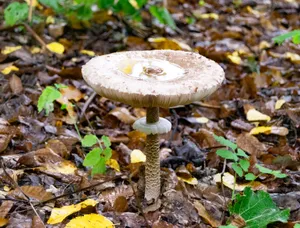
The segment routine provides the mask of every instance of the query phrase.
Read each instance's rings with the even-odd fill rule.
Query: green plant
[[[86,135],[82,138],[77,125],[75,121],[74,126],[79,136],[81,143],[83,147],[92,147],[96,144],[98,144],[98,147],[94,147],[86,156],[83,163],[84,166],[92,168],[92,177],[94,174],[101,173],[99,174],[105,173],[106,169],[106,162],[111,158],[112,152],[111,147],[110,149],[111,143],[108,136],[102,136],[100,141],[97,136],[92,134]],[[58,90],[67,86],[60,84],[55,84],[55,86],[47,86],[42,92],[38,100],[38,113],[45,109],[45,114],[47,115],[54,110],[54,102],[62,96],[62,93]],[[60,109],[65,109],[67,105],[62,105]]]
[[[288,175],[282,173],[278,170],[272,170],[264,167],[258,164],[254,164],[258,169],[260,173],[260,174],[256,176],[252,173],[249,173],[248,170],[250,166],[250,162],[247,160],[249,156],[241,149],[237,147],[237,145],[229,140],[228,140],[221,136],[218,136],[214,135],[215,140],[219,142],[221,144],[227,147],[227,149],[218,149],[216,152],[219,156],[225,159],[233,161],[232,165],[232,169],[237,173],[239,177],[245,177],[246,180],[254,181],[259,175],[264,174],[270,174],[277,178],[284,178]]]
[[[4,13],[4,18],[7,25],[12,26],[16,24],[24,21],[27,19],[29,11],[29,8],[27,4],[25,3],[13,2],[6,7]]]
[[[238,194],[234,203],[229,209],[231,215],[237,215],[243,218],[246,224],[245,228],[256,228],[258,227],[263,228],[267,227],[268,224],[279,221],[285,223],[286,223],[289,217],[289,209],[280,210],[273,201],[269,194],[263,191],[254,192],[248,187],[244,189],[243,195]]]
[[[92,19],[94,13],[92,9],[92,5],[97,5],[100,10],[109,10],[116,14],[118,14],[121,16],[136,20],[141,20],[141,11],[149,8],[151,15],[155,17],[161,23],[167,25],[173,29],[176,29],[176,25],[172,17],[167,9],[163,7],[159,7],[154,5],[150,5],[146,7],[144,7],[148,2],[148,0],[121,0],[117,1],[113,0],[38,0],[41,4],[52,9],[57,15],[64,15],[68,21],[76,20],[83,21],[88,21]],[[27,4],[23,3],[13,2],[6,7],[5,12],[5,21],[7,25],[12,26],[18,23],[24,22],[28,16],[29,8]]]
[[[281,44],[286,40],[292,38],[292,42],[295,44],[300,44],[300,30],[293,30],[293,31],[277,36],[272,39],[275,43],[280,44]]]

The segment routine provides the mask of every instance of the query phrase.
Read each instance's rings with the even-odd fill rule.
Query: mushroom
[[[82,73],[85,80],[97,93],[104,97],[130,105],[134,107],[143,107],[147,108],[147,112],[146,117],[139,119],[133,124],[133,128],[139,131],[144,132],[147,136],[145,151],[146,155],[145,184],[145,198],[147,202],[155,201],[159,198],[160,192],[160,171],[159,148],[159,135],[171,131],[171,123],[166,119],[159,117],[159,107],[168,108],[179,105],[184,105],[201,99],[213,93],[221,84],[224,79],[224,70],[215,62],[195,53],[182,51],[164,50],[153,50],[151,51],[135,51],[121,52],[95,57],[82,67]]]

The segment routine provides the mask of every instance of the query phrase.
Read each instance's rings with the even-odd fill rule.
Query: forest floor
[[[300,4],[295,1],[246,0],[236,6],[229,0],[206,1],[203,6],[199,6],[198,1],[169,1],[168,9],[172,14],[178,27],[177,31],[148,23],[142,27],[106,14],[101,15],[87,28],[75,29],[67,25],[63,26],[63,34],[47,24],[33,29],[45,43],[58,42],[66,48],[63,54],[40,52],[40,43],[25,29],[12,28],[0,30],[0,110],[0,226],[15,227],[63,227],[74,217],[92,212],[100,214],[112,221],[117,227],[217,227],[226,223],[230,216],[228,208],[233,187],[234,172],[230,160],[226,162],[215,153],[222,146],[213,138],[213,134],[226,137],[249,154],[250,170],[255,176],[259,173],[256,164],[285,173],[287,178],[277,178],[269,174],[260,175],[253,183],[238,176],[235,188],[238,193],[248,186],[255,190],[266,190],[280,209],[290,208],[289,223],[275,223],[269,227],[291,227],[300,220],[300,55],[300,46],[288,41],[280,45],[274,44],[271,38],[300,27]],[[131,163],[131,151],[145,148],[145,135],[133,130],[132,123],[138,118],[145,116],[145,109],[132,107],[95,95],[82,78],[81,67],[95,55],[101,55],[119,51],[168,49],[194,51],[219,63],[225,71],[226,80],[216,92],[204,100],[189,105],[160,110],[160,115],[170,120],[173,126],[171,133],[162,136],[160,143],[162,182],[161,207],[153,212],[141,212],[137,187],[142,175],[143,162]],[[113,148],[112,160],[105,174],[91,177],[90,170],[82,165],[83,159],[89,151],[80,145],[80,140],[69,113],[77,118],[77,124],[81,135],[92,133],[100,137],[104,135],[109,136]],[[59,102],[55,102],[54,110],[47,116],[37,108],[39,96],[44,88],[56,84],[67,85],[61,91],[66,100],[75,105],[61,111]],[[54,225],[47,224],[52,209],[79,203],[87,199],[95,199],[98,205],[89,205]],[[3,52],[5,48],[20,46],[17,51]],[[221,184],[216,177],[219,173],[227,177]]]

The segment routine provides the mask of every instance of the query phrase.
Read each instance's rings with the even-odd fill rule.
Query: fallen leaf
[[[262,143],[255,137],[252,135],[248,133],[243,133],[239,135],[236,140],[236,143],[238,147],[252,155],[259,157],[266,149],[266,146]]]
[[[120,172],[120,166],[118,162],[116,161],[118,160],[112,159],[108,159],[110,160],[106,161],[106,165],[107,165],[112,168],[118,172]]]
[[[146,157],[144,153],[140,150],[135,149],[135,150],[132,151],[130,155],[131,163],[135,163],[144,162],[146,161]]]
[[[2,201],[2,203],[0,207],[0,220],[5,218],[12,207],[13,207],[14,203],[13,201]],[[1,221],[0,223],[1,224]],[[1,228],[1,225],[0,226]]]
[[[259,126],[261,127],[256,127],[251,130],[250,133],[252,135],[261,134],[267,134],[265,135],[273,134],[282,136],[286,136],[289,132],[289,130],[288,129],[284,127],[270,126]]]
[[[204,13],[206,14],[201,14],[196,16],[197,18],[202,19],[211,19],[218,20],[219,19],[219,15],[214,13]]]
[[[169,39],[162,37],[158,37],[154,38],[149,38],[148,40],[152,46],[156,49],[163,49],[180,50],[192,51],[191,47],[186,44],[179,41],[175,39]]]
[[[65,50],[64,46],[60,43],[56,42],[53,42],[46,45],[46,46],[48,49],[49,50],[54,53],[59,54],[63,54]]]
[[[267,121],[267,122],[271,120],[271,118],[269,116],[262,113],[254,109],[250,109],[246,114],[247,120],[250,121]]]
[[[123,212],[127,211],[128,207],[128,203],[126,197],[122,196],[118,196],[114,202],[113,207],[114,211],[119,212]]]
[[[5,68],[0,72],[5,75],[6,75],[12,72],[13,71],[19,71],[19,68],[13,65],[11,65]]]
[[[131,115],[131,114],[128,110],[127,108],[121,107],[117,107],[115,108],[108,113],[108,115],[112,115],[114,116],[122,122],[126,124],[133,124],[136,120],[137,118]]]
[[[22,82],[20,78],[14,74],[9,78],[9,84],[11,89],[14,94],[18,94],[22,92],[23,91],[23,87]]]
[[[238,52],[236,51],[232,52],[234,53],[230,53],[226,54],[227,57],[231,62],[235,64],[240,65],[242,64],[242,59],[240,57]]]
[[[3,227],[7,225],[9,221],[10,220],[0,217],[0,227]]]
[[[285,53],[285,58],[289,59],[292,63],[296,64],[300,64],[300,55],[299,55],[295,53],[294,53],[289,52]]]
[[[101,228],[111,228],[115,227],[112,222],[105,217],[101,215],[97,214],[88,214],[86,215],[77,217],[73,219],[68,223],[66,224],[65,228],[90,228],[94,227]]]
[[[43,50],[41,48],[34,46],[30,48],[30,52],[33,54],[36,54],[41,52]]]
[[[49,192],[46,191],[43,186],[22,186],[19,188],[17,188],[9,193],[10,196],[20,199],[27,200],[23,193],[25,193],[28,197],[37,201],[44,201],[53,198],[53,194]],[[23,191],[20,191],[20,188],[21,190]]]
[[[81,50],[80,53],[83,54],[87,55],[92,57],[96,55],[94,51],[88,50]]]
[[[286,101],[282,99],[280,99],[276,101],[275,105],[275,109],[277,110],[281,108],[282,106]]]
[[[247,183],[241,184],[236,183],[235,178],[233,175],[227,172],[223,174],[222,182],[221,179],[221,174],[219,173],[215,175],[214,176],[214,181],[217,183],[221,183],[221,182],[227,187],[233,190],[234,189],[237,191],[243,191],[246,187],[250,187],[254,190],[265,190],[265,191],[269,188],[263,184],[257,181],[252,181]]]
[[[18,50],[22,48],[22,46],[6,46],[6,48],[5,46],[1,52],[3,55],[7,55]]]
[[[74,205],[64,206],[60,208],[53,208],[49,219],[47,222],[47,224],[52,224],[50,225],[56,224],[62,222],[65,218],[74,213],[80,211],[80,210],[90,206],[94,207],[98,202],[92,199],[88,199],[80,203]]]
[[[181,180],[191,185],[197,185],[198,184],[198,180],[194,177],[185,178],[183,177],[177,176],[179,180]]]
[[[194,202],[194,206],[197,210],[199,215],[209,224],[213,227],[218,227],[222,224],[221,223],[212,217],[207,211],[200,201],[199,202],[198,200]]]

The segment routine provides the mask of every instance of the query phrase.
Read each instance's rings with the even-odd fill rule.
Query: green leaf
[[[55,83],[54,85],[56,89],[60,89],[67,88],[69,87],[63,84],[59,84]]]
[[[257,177],[252,173],[248,173],[245,175],[245,179],[249,181],[252,181],[256,179]]]
[[[12,26],[18,23],[25,21],[28,17],[29,8],[27,4],[25,3],[13,2],[6,7],[4,11],[4,15],[5,23],[10,26]]]
[[[300,228],[300,224],[298,223],[299,224],[295,224],[294,228]]]
[[[83,165],[87,167],[92,167],[96,165],[100,160],[101,159],[101,155],[100,157],[102,151],[101,148],[95,148],[89,152],[86,156],[84,160]]]
[[[242,177],[243,175],[243,171],[241,167],[236,163],[234,163],[232,164],[232,168],[238,175],[238,176]]]
[[[272,172],[273,170],[266,168],[258,164],[255,164],[255,165],[261,173],[268,174],[272,174]]]
[[[42,92],[38,100],[38,112],[40,112],[44,109],[46,113],[46,115],[50,115],[48,114],[53,111],[54,107],[53,101],[54,103],[54,101],[62,96],[60,92],[55,88],[52,86],[47,86]]]
[[[85,147],[90,147],[94,145],[98,142],[98,138],[94,135],[90,134],[89,135],[85,135],[83,139],[81,141],[82,146]]]
[[[104,158],[101,158],[98,162],[98,163],[93,166],[92,169],[92,176],[96,174],[101,174],[105,173],[106,169],[106,165],[105,162],[106,162]]]
[[[218,153],[216,154],[225,159],[227,159],[237,161],[238,159],[237,155],[234,153],[228,150],[222,149],[218,149],[216,153]]]
[[[246,228],[265,228],[268,224],[279,221],[280,222],[286,223],[289,217],[289,209],[281,210],[277,207],[268,193],[263,191],[259,191],[256,193],[251,190],[248,186],[244,191],[244,195],[237,195],[236,200],[233,206],[229,209],[231,214],[239,215],[244,219],[246,224]]]
[[[221,136],[214,135],[215,140],[221,144],[232,149],[234,152],[237,148],[237,145],[229,140],[228,140]]]
[[[299,44],[300,42],[300,36],[299,38],[300,34],[300,30],[295,30],[290,32],[289,32],[278,36],[273,38],[272,40],[276,43],[278,44],[282,44],[285,40],[292,38],[293,38],[293,41],[295,44]]]
[[[98,0],[98,7],[101,9],[106,9],[106,10],[110,8],[114,5],[114,0]]]
[[[91,19],[93,15],[93,10],[92,12],[91,6],[87,5],[83,5],[76,10],[77,16],[79,20],[89,20]]]
[[[273,175],[277,178],[283,178],[287,177],[287,175],[282,173],[279,171],[273,171],[272,174]]]
[[[217,227],[219,228],[239,228],[233,225],[229,224],[230,225],[222,226]]]
[[[110,148],[106,148],[106,150],[105,148],[102,154],[102,156],[105,160],[106,161],[110,159],[112,155],[112,150]]]
[[[242,159],[239,161],[239,164],[244,171],[247,172],[250,166],[250,162],[248,160]]]
[[[62,13],[64,12],[64,8],[62,4],[60,3],[63,1],[55,0],[38,0],[40,3],[48,7],[53,9],[56,13]]]
[[[111,144],[110,140],[108,136],[103,135],[101,138],[101,140],[104,144],[106,148],[110,147],[111,145]]]
[[[138,12],[130,3],[129,0],[120,0],[122,1],[118,1],[114,6],[115,7],[113,7],[116,12],[120,12],[120,11],[124,13],[124,14],[128,16],[132,16]]]
[[[237,150],[237,154],[238,156],[248,158],[249,157],[242,149],[238,148]]]
[[[163,7],[160,7],[152,5],[153,6],[150,6],[149,10],[152,15],[153,16],[162,24],[168,25],[168,26],[174,30],[176,29],[176,25],[172,17],[167,9]]]

